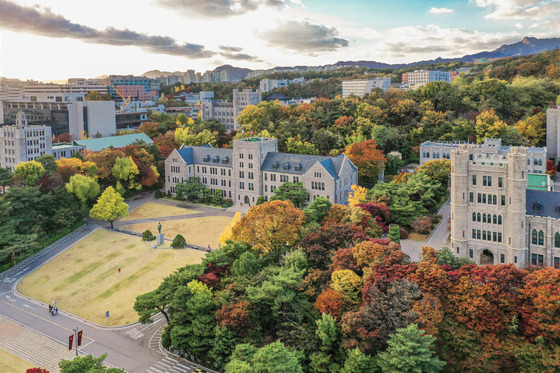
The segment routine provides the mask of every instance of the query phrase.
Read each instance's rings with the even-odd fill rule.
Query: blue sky
[[[521,40],[524,36],[547,37],[560,37],[560,0],[465,0],[459,1],[399,0],[174,0],[0,0],[0,76],[37,80],[64,79],[71,77],[93,77],[105,74],[140,74],[148,70],[184,71],[188,69],[204,71],[226,63],[254,69],[263,69],[275,66],[331,64],[341,60],[371,60],[390,63],[400,63],[440,57],[457,57],[495,48]]]

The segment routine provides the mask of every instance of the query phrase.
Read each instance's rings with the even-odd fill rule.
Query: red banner
[[[78,335],[77,346],[80,347],[82,343],[82,338],[83,330],[82,330],[78,332]]]
[[[74,335],[70,335],[69,338],[69,350],[72,350],[73,345]]]

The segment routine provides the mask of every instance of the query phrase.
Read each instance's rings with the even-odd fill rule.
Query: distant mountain
[[[241,80],[247,77],[248,74],[253,71],[253,70],[246,68],[241,68],[232,66],[232,65],[227,64],[215,68],[213,71],[216,72],[229,69],[230,71],[230,78],[233,80]]]
[[[519,42],[507,45],[503,45],[493,51],[489,52],[488,51],[462,57],[459,61],[469,62],[473,62],[475,58],[490,58],[513,57],[531,55],[560,48],[560,38],[548,38],[542,39],[531,37],[525,37]]]

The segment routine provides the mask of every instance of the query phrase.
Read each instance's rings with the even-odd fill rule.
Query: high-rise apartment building
[[[384,78],[368,79],[344,81],[342,81],[342,97],[345,98],[349,97],[353,95],[360,97],[364,96],[366,94],[370,94],[374,88],[379,88],[385,90],[389,89],[391,86],[391,77],[382,77]]]

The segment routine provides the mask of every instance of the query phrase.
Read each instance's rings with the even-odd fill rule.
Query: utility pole
[[[81,346],[82,342],[82,338],[83,330],[78,331],[78,327],[77,327],[73,329],[72,330],[74,334],[71,336],[70,337],[70,351],[72,348],[72,344],[74,340],[75,342],[75,348],[76,356],[78,356],[78,347]]]

